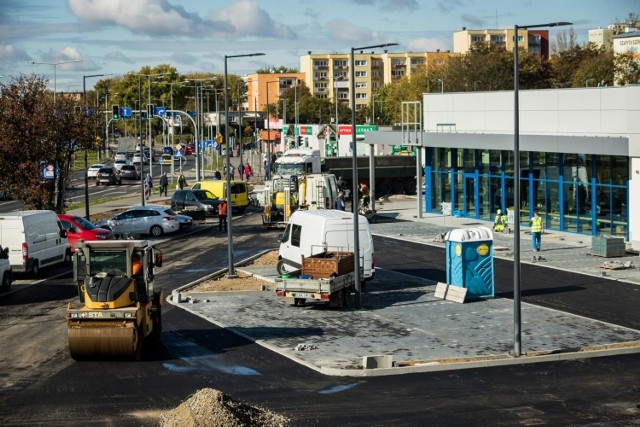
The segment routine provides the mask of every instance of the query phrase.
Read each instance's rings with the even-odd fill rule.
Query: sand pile
[[[256,426],[286,426],[288,421],[285,417],[267,410],[255,407],[235,401],[227,395],[215,389],[207,388],[199,390],[176,408],[160,415],[161,426],[166,427],[233,427]]]

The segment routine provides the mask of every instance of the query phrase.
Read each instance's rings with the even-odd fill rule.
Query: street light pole
[[[85,218],[90,221],[89,195],[88,185],[88,149],[87,144],[85,144],[84,151],[85,175],[84,173],[85,193]],[[82,100],[84,112],[85,115],[87,111],[86,100],[86,80],[87,78],[104,76],[106,74],[96,74],[94,75],[87,75],[83,76],[83,96]]]
[[[40,65],[51,65],[53,66],[54,74],[54,97],[53,95],[54,102],[54,106],[56,101],[57,83],[57,66],[59,65],[71,63],[78,63],[83,61],[79,59],[78,60],[74,60],[62,61],[53,63],[47,62],[40,62],[32,61],[31,64]]]
[[[269,102],[269,84],[274,83],[279,83],[279,80],[266,81],[266,94],[267,98],[266,102],[267,122],[267,128],[268,150],[269,154],[268,163],[271,169],[272,156],[273,156],[272,152],[271,141],[270,129]],[[270,174],[274,173],[270,168]]]
[[[521,265],[520,242],[520,158],[519,135],[519,84],[518,61],[518,29],[523,29],[572,25],[572,23],[566,22],[555,22],[552,23],[522,26],[514,25],[514,32],[514,112],[514,201],[514,270],[513,274],[514,278],[514,355],[517,357],[521,356]]]
[[[260,56],[266,55],[263,53],[249,53],[251,54],[227,55],[224,56],[224,71],[225,125],[225,143],[227,147],[225,159],[226,169],[226,191],[224,195],[227,203],[227,217],[228,223],[227,227],[228,245],[228,271],[227,273],[228,277],[236,277],[233,259],[233,244],[232,221],[231,192],[230,161],[230,152],[228,144],[229,138],[229,113],[228,84],[227,62],[229,58]]]
[[[356,50],[366,50],[398,45],[398,43],[386,43],[371,46],[359,47],[352,47],[350,61],[350,79],[352,120],[352,194],[351,198],[352,202],[353,218],[354,255],[355,293],[355,308],[361,308],[361,289],[360,266],[359,233],[358,190],[357,148],[356,137],[356,114],[355,91],[355,62],[354,58]]]

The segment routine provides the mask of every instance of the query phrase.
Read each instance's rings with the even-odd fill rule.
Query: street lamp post
[[[269,84],[274,83],[279,83],[279,80],[266,81],[266,94],[267,98],[266,101],[267,123],[267,128],[268,150],[269,153],[268,164],[271,169],[272,155],[271,139],[270,130],[270,126],[269,103]],[[271,175],[274,172],[269,169]]]
[[[228,146],[229,134],[229,109],[228,86],[227,63],[229,58],[260,56],[266,55],[263,53],[249,53],[251,54],[225,55],[224,60],[224,76],[225,120],[225,142],[227,145],[225,164],[226,164],[226,191],[225,196],[227,204],[227,217],[228,223],[227,227],[228,243],[228,277],[237,277],[235,273],[235,269],[233,261],[233,248],[232,219],[231,196],[230,161],[230,151]]]
[[[359,47],[352,47],[350,61],[350,90],[352,117],[352,207],[354,218],[353,230],[354,238],[354,263],[355,285],[356,289],[355,298],[355,304],[356,308],[361,308],[361,289],[360,266],[359,235],[359,222],[358,203],[357,199],[358,195],[358,180],[357,157],[356,128],[356,114],[355,91],[355,62],[354,58],[356,50],[366,50],[398,45],[398,43],[386,43],[371,46]]]
[[[85,171],[84,175],[85,191],[85,218],[90,222],[90,217],[88,181],[88,149],[87,144],[85,144],[84,151],[84,155]],[[83,75],[83,96],[82,100],[84,112],[85,115],[87,110],[86,101],[86,78],[99,77],[106,75],[104,74],[96,74],[92,75]],[[73,62],[78,62],[77,60]],[[55,91],[54,94],[55,97]]]
[[[39,62],[33,61],[30,63],[37,65],[51,65],[53,66],[54,74],[54,105],[56,101],[57,81],[57,66],[59,65],[71,63],[78,63],[83,61],[79,59],[76,60],[70,60],[51,63],[49,62]]]
[[[514,340],[514,355],[517,357],[521,356],[521,280],[520,235],[520,159],[519,136],[519,84],[518,61],[518,29],[523,29],[572,25],[570,22],[555,22],[553,23],[521,26],[515,25],[514,30],[514,127],[514,235],[514,273]]]
[[[443,79],[436,79],[435,81],[440,83],[441,87],[441,93],[445,92],[444,91],[444,83]]]

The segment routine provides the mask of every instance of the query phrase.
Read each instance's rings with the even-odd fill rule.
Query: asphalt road
[[[74,362],[67,353],[64,314],[66,303],[76,295],[69,273],[59,278],[16,289],[12,294],[0,298],[0,424],[9,426],[42,425],[157,425],[159,412],[174,407],[200,388],[212,386],[246,403],[263,406],[292,418],[292,425],[416,426],[421,425],[508,425],[521,424],[576,425],[633,425],[640,421],[640,366],[636,355],[434,373],[410,374],[392,377],[344,378],[323,376],[171,305],[165,305],[161,343],[144,362],[108,361]],[[167,293],[191,280],[226,266],[226,235],[206,228],[194,233],[158,243],[166,261],[157,282]],[[444,250],[390,239],[376,238],[376,266],[415,275],[443,275]],[[581,304],[571,304],[579,294],[598,290],[597,278],[571,278],[554,271],[536,272],[523,265],[524,298],[576,306],[585,311],[589,297],[580,298]],[[235,259],[275,246],[276,232],[262,231],[257,214],[234,221]],[[509,294],[509,262],[504,266],[496,264],[496,287],[503,297]],[[608,292],[590,303],[593,311],[622,290],[607,282]],[[552,283],[571,288],[553,292]],[[45,274],[64,273],[55,269]]]

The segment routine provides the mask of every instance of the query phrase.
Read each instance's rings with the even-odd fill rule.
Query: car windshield
[[[87,230],[91,230],[99,228],[91,222],[82,217],[76,217],[74,218],[76,222],[82,229]]]
[[[99,169],[103,167],[105,165],[99,164],[95,164],[97,165],[93,165],[89,168],[92,169]]]
[[[218,198],[211,192],[207,190],[194,190],[193,192],[195,196],[198,200],[217,200]]]

